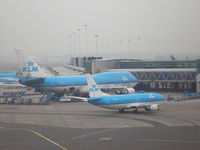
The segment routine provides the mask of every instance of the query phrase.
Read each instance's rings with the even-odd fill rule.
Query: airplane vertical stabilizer
[[[91,97],[95,97],[108,96],[109,94],[102,92],[98,86],[97,85],[93,78],[90,74],[88,74],[86,75],[87,79],[88,86],[89,96]]]
[[[46,77],[47,75],[34,60],[23,52],[22,49],[16,49],[16,54],[18,58],[19,64],[19,68],[20,66],[19,71],[20,71],[19,73],[20,77]]]

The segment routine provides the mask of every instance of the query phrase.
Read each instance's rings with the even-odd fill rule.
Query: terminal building
[[[139,79],[139,84],[134,88],[137,90],[149,90],[172,91],[186,91],[199,92],[200,94],[200,60],[195,60],[179,61],[175,60],[167,61],[145,61],[134,59],[114,59],[110,60],[98,59],[100,60],[86,61],[82,64],[84,68],[86,73],[92,73],[92,74],[101,72],[110,71],[128,71],[132,73],[135,77]]]

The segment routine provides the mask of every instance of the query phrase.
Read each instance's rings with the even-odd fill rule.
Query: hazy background
[[[87,39],[88,43],[88,55],[95,55],[95,34],[99,35],[98,40],[98,56],[103,56],[106,58],[125,58],[156,59],[169,59],[169,54],[172,54],[179,59],[184,59],[188,56],[191,59],[200,58],[200,0],[0,0],[0,62],[11,62],[15,60],[14,54],[14,48],[24,48],[28,53],[42,57],[44,56],[44,60],[53,58],[54,59],[58,58],[62,61],[66,58],[65,56],[70,54],[69,45],[69,34],[72,34],[71,42],[72,56],[85,55],[85,29],[84,25],[88,25]],[[79,52],[79,33],[81,38],[80,46],[81,50]],[[75,37],[73,37],[73,32],[75,32]],[[77,29],[81,29],[80,33]],[[62,56],[62,60],[58,57]]]

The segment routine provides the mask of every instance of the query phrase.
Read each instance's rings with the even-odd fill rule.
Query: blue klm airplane
[[[165,99],[162,95],[155,93],[144,93],[134,94],[114,95],[110,95],[106,93],[103,93],[97,85],[92,76],[91,75],[87,75],[88,88],[89,92],[90,98],[87,99],[88,102],[95,105],[106,108],[113,109],[118,109],[120,113],[121,112],[124,112],[125,109],[133,109],[133,112],[137,112],[138,108],[143,108],[147,111],[151,111],[152,110],[154,111],[159,110],[160,103],[164,101]]]
[[[19,83],[19,78],[16,77],[16,73],[0,73],[0,83],[3,84],[10,84]]]
[[[16,77],[16,73],[0,73],[0,78],[11,77]]]
[[[49,76],[40,68],[38,64],[29,57],[23,53],[23,51],[19,49],[16,49],[16,53],[18,57],[20,66],[19,79],[20,77],[19,81],[21,84],[33,87],[38,90],[53,92],[59,95],[68,94],[73,90],[79,90],[80,93],[88,93],[87,86],[87,80],[85,75],[65,76]],[[103,87],[107,86],[120,85],[125,85],[133,87],[138,81],[131,73],[127,72],[103,72],[105,73],[101,73],[93,75],[94,80],[95,79],[96,83]]]

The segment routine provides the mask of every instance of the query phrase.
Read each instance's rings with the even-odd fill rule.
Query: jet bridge
[[[184,69],[176,68],[178,69],[175,68],[171,69],[110,69],[107,71],[127,71],[132,73],[140,82],[137,86],[136,89],[153,90],[151,89],[160,90],[175,90],[179,91],[181,90],[186,91],[184,90],[192,91],[196,91],[196,81],[197,69],[193,68],[182,68]]]

